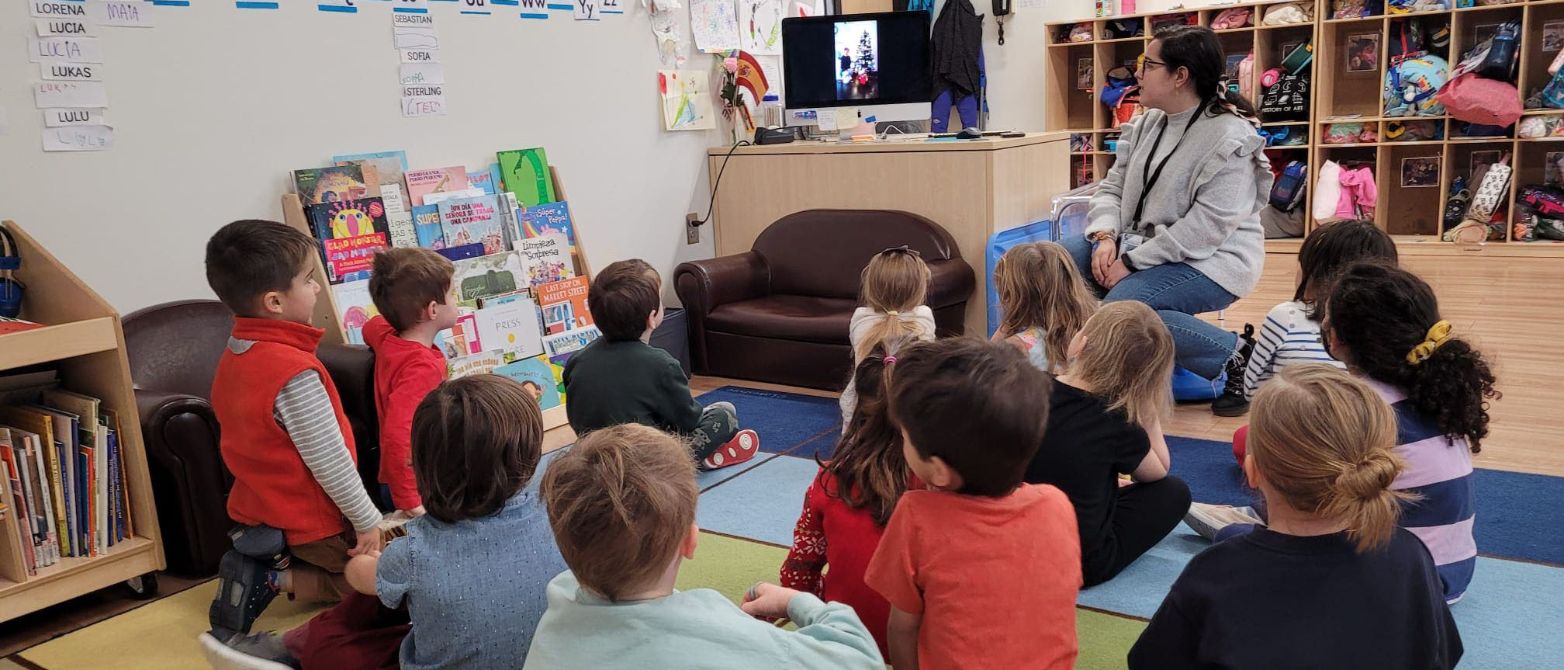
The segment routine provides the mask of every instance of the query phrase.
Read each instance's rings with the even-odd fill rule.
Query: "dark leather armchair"
[[[169,570],[180,574],[207,575],[215,573],[222,554],[231,547],[226,534],[233,524],[226,512],[226,498],[234,480],[223,464],[219,448],[220,427],[208,399],[217,365],[233,326],[233,315],[218,301],[192,300],[167,303],[142,309],[123,318],[123,328]],[[367,348],[323,344],[317,353],[337,387],[355,437],[359,468],[373,499],[378,499],[378,421],[374,406],[373,355]]]
[[[761,233],[747,253],[678,265],[674,274],[674,287],[689,316],[692,360],[696,373],[840,391],[849,377],[852,359],[848,335],[851,316],[859,301],[861,271],[872,256],[887,248],[904,244],[919,252],[933,274],[926,304],[934,310],[940,336],[962,334],[966,304],[975,287],[974,272],[947,231],[924,217],[905,212],[882,210],[809,210],[784,216]]]

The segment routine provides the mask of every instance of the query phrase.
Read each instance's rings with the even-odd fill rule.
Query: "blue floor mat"
[[[1474,474],[1474,503],[1477,513],[1474,532],[1481,555],[1564,565],[1564,534],[1548,531],[1564,527],[1564,478],[1478,468]],[[1253,503],[1254,497],[1244,485],[1242,472],[1233,457],[1230,443],[1169,436],[1168,441],[1172,463],[1172,473],[1188,483],[1195,500],[1200,502],[1245,505]]]
[[[791,546],[793,530],[801,510],[805,492],[818,471],[818,465],[811,459],[777,456],[732,478],[721,485],[703,491],[697,507],[697,523],[702,529],[786,547]]]
[[[771,453],[784,453],[820,435],[840,430],[841,424],[839,405],[836,399],[725,386],[695,398],[703,406],[722,401],[733,403],[736,408],[740,427],[755,430],[761,439],[761,451]]]

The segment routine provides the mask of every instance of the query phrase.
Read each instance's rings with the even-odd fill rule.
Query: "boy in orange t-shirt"
[[[1043,438],[1051,382],[1014,347],[965,337],[913,345],[898,356],[890,374],[891,413],[905,436],[904,449],[910,468],[934,490],[906,492],[899,503],[866,573],[866,583],[887,598],[892,607],[887,628],[889,660],[895,668],[1072,668],[1077,652],[1074,605],[1082,580],[1079,542],[1073,508],[1067,497],[1054,486],[1022,484],[1023,472]]]

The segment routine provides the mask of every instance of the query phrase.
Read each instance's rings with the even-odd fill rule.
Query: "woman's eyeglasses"
[[[1154,59],[1148,58],[1143,54],[1138,58],[1137,67],[1137,71],[1143,73],[1153,66],[1159,66],[1166,67],[1167,63],[1163,61],[1159,61]]]

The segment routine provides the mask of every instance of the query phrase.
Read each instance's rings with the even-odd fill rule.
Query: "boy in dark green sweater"
[[[751,460],[759,450],[759,437],[753,430],[739,430],[735,407],[723,401],[704,408],[692,398],[687,379],[679,363],[665,351],[651,346],[648,339],[663,317],[659,274],[640,258],[609,264],[594,277],[588,292],[588,307],[603,336],[576,354],[566,364],[563,377],[566,388],[567,417],[577,435],[618,424],[639,423],[684,436],[703,470],[725,467]]]

